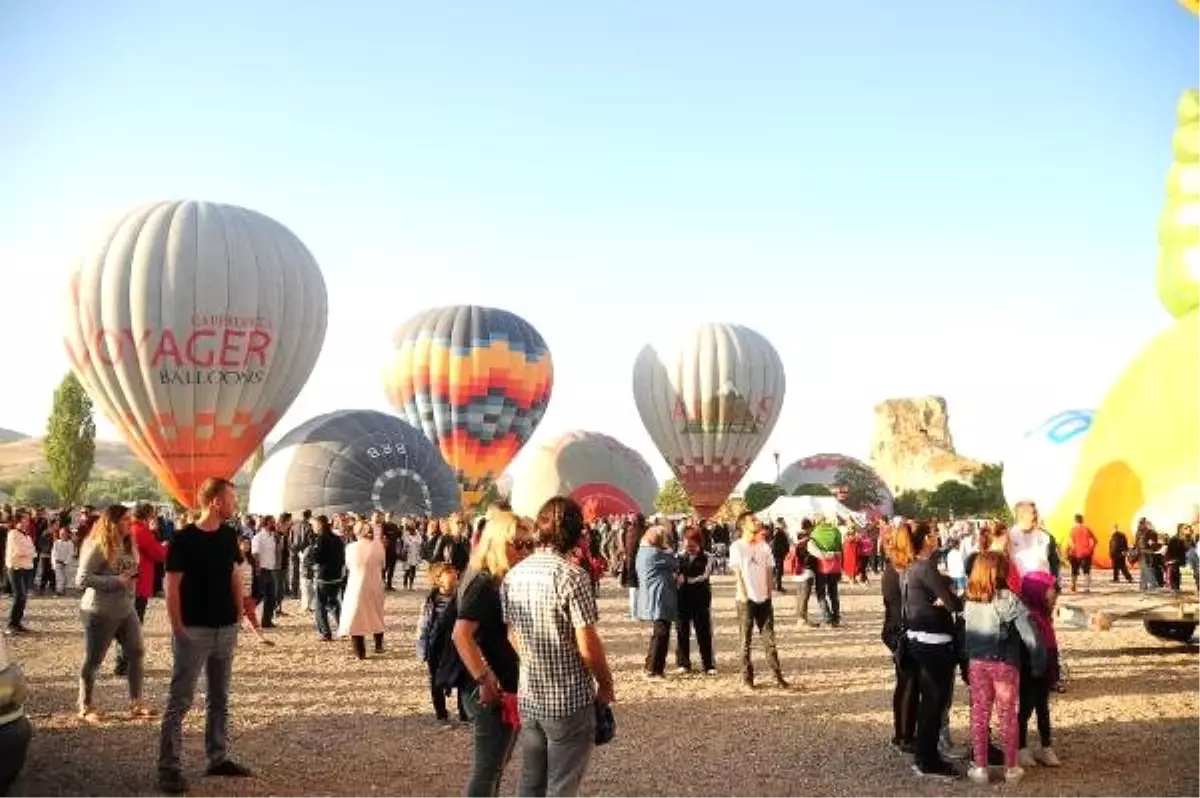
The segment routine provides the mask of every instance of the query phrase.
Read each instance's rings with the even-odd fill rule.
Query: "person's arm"
[[[177,638],[183,639],[187,637],[182,617],[181,596],[182,573],[177,571],[169,571],[165,574],[164,583],[164,591],[168,616],[173,635]]]
[[[464,619],[460,617],[456,621],[452,631],[452,640],[463,663],[471,677],[479,686],[479,700],[482,705],[491,705],[500,699],[501,689],[497,678],[488,665],[474,636],[479,625],[477,621]]]
[[[613,679],[607,660],[605,649],[596,627],[599,617],[594,595],[590,583],[581,571],[572,571],[565,584],[565,608],[573,626],[576,644],[581,658],[597,683],[597,698],[601,703],[610,704],[615,700]]]
[[[96,569],[103,560],[98,556],[96,547],[93,543],[87,550],[81,560],[77,581],[78,587],[85,589],[90,588],[103,592],[118,592],[127,589],[131,581],[130,577],[126,574],[112,575],[96,573]]]
[[[713,557],[707,557],[706,562],[705,569],[702,574],[694,577],[689,577],[686,581],[690,584],[695,584],[709,582],[713,568]]]
[[[1014,610],[1013,623],[1023,643],[1029,652],[1030,656],[1030,666],[1033,675],[1038,676],[1044,674],[1046,667],[1047,651],[1033,624],[1029,611],[1025,605],[1014,597],[1012,603]]]
[[[137,536],[137,547],[142,560],[147,561],[152,564],[156,564],[164,562],[166,558],[166,546],[157,540],[152,533],[147,532]]]
[[[961,598],[951,590],[947,580],[942,577],[932,566],[932,562],[928,561],[930,566],[928,569],[921,569],[921,582],[950,612],[955,613],[961,612],[963,607]]]

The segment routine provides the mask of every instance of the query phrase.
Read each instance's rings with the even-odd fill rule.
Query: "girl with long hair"
[[[80,673],[78,707],[79,717],[87,723],[101,723],[102,717],[93,704],[95,677],[114,639],[118,641],[125,653],[132,718],[148,718],[156,714],[142,699],[144,651],[141,627],[134,605],[134,592],[139,566],[136,550],[130,538],[130,518],[126,507],[116,504],[105,509],[83,545],[80,554],[78,586],[84,590],[81,602],[81,614],[84,632],[85,652]]]

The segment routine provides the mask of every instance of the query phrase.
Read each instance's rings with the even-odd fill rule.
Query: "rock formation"
[[[929,397],[888,399],[874,407],[875,426],[870,453],[870,464],[896,495],[909,490],[932,490],[947,479],[969,483],[983,464],[956,453],[951,435],[946,400],[941,397]]]

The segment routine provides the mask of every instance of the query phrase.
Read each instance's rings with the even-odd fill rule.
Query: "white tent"
[[[790,533],[794,533],[799,530],[802,519],[821,515],[828,517],[839,516],[852,519],[859,524],[865,524],[867,520],[865,514],[853,511],[831,496],[781,496],[767,508],[756,514],[761,521],[772,521],[783,518]]]

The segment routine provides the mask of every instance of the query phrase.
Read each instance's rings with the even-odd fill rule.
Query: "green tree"
[[[791,496],[830,496],[833,495],[826,485],[818,483],[806,483],[800,485],[792,492]]]
[[[59,504],[59,497],[51,486],[48,477],[43,474],[31,474],[27,479],[19,481],[11,486],[11,499],[14,504],[23,506],[38,505],[46,507],[53,507]]]
[[[982,514],[1007,520],[1009,515],[1008,504],[1004,495],[1002,482],[1003,468],[1002,464],[985,464],[972,480],[972,484],[978,494],[979,506],[978,511]]]
[[[784,490],[773,483],[753,482],[747,488],[743,497],[747,510],[756,513],[769,507],[776,499],[785,494]]]
[[[83,494],[94,463],[95,449],[95,426],[91,401],[73,373],[68,373],[56,389],[46,435],[43,444],[44,454],[48,464],[50,485],[63,505],[70,506],[78,504]]]
[[[861,511],[867,507],[882,505],[884,498],[882,485],[877,475],[871,470],[863,465],[856,462],[846,462],[838,471],[835,476],[835,482],[847,488],[847,495],[843,503],[852,510]]]
[[[676,479],[672,478],[663,484],[655,500],[655,510],[660,513],[669,514],[682,514],[691,513],[693,509],[691,500],[681,483]]]
[[[893,505],[894,513],[905,518],[914,519],[921,519],[928,518],[930,514],[929,505],[931,492],[924,490],[909,491],[903,492],[895,497]]]
[[[973,515],[980,512],[979,492],[972,486],[953,480],[948,480],[938,485],[930,496],[928,502],[928,511],[940,518],[955,518]]]

